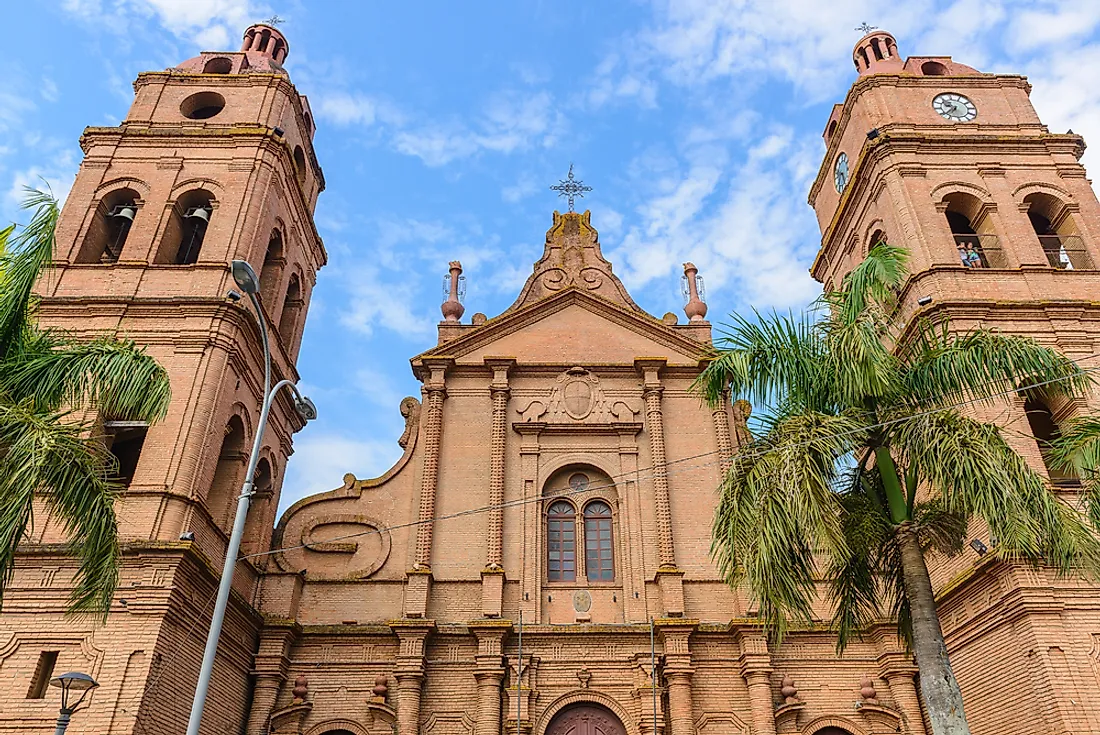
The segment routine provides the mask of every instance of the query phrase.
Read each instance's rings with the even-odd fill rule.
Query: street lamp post
[[[51,679],[50,686],[57,687],[62,690],[61,705],[60,711],[56,726],[55,735],[65,735],[69,723],[72,715],[87,696],[88,692],[97,687],[97,682],[89,675],[78,672],[70,672]],[[70,695],[78,691],[81,696],[74,702],[70,702]]]
[[[271,387],[271,363],[267,325],[258,296],[260,284],[255,273],[246,261],[233,260],[231,270],[235,283],[248,297],[255,311],[261,334],[265,372],[263,401],[245,477],[237,504],[234,523],[227,549],[214,612],[207,640],[187,729],[187,735],[198,735],[204,707],[211,679],[220,635],[231,590],[233,576],[253,489],[253,478],[258,461],[263,436],[273,398],[283,386],[289,388],[293,395],[293,406],[305,422],[317,418],[316,406],[310,400],[302,395],[292,381],[283,379]],[[241,295],[231,291],[230,297],[238,301]]]

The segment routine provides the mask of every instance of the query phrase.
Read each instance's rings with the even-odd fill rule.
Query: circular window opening
[[[932,76],[940,76],[947,75],[948,71],[947,67],[942,63],[934,61],[926,61],[921,66],[921,71],[923,75]]]
[[[199,120],[211,118],[220,113],[225,108],[225,100],[220,94],[209,91],[194,94],[186,98],[181,105],[180,110],[185,117]]]
[[[209,60],[204,66],[203,73],[208,74],[230,74],[232,67],[232,63],[230,59],[225,57],[217,57]]]
[[[576,492],[583,492],[589,487],[589,477],[583,473],[578,472],[571,475],[568,482],[572,490]]]

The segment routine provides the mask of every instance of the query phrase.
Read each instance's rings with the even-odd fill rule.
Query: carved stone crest
[[[610,399],[606,397],[601,387],[599,377],[582,367],[573,367],[561,374],[558,378],[548,397],[530,400],[518,410],[522,422],[540,421],[557,424],[633,422],[641,409],[631,401]]]

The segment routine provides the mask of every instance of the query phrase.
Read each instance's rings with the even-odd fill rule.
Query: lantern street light
[[[285,387],[291,391],[293,407],[300,417],[307,422],[317,418],[317,409],[310,399],[302,395],[294,383],[286,378],[271,386],[271,360],[267,325],[258,295],[260,288],[259,279],[249,264],[242,260],[234,260],[230,266],[235,283],[251,302],[260,328],[265,372],[263,402],[241,493],[238,499],[234,522],[226,554],[216,603],[207,640],[187,729],[187,735],[198,735],[205,702],[212,677],[218,644],[232,585],[232,580],[251,498],[253,494],[253,479],[258,462],[261,445],[272,401],[279,390]],[[230,290],[228,295],[234,301],[240,301],[240,294]]]
[[[64,735],[66,731],[72,715],[83,702],[89,691],[97,687],[98,683],[89,675],[78,672],[68,672],[50,680],[49,684],[62,690],[60,711],[56,726],[55,735]],[[71,702],[71,696],[79,692],[79,697],[75,702]]]

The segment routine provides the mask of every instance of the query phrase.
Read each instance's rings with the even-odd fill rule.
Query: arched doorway
[[[557,713],[551,721],[546,730],[546,735],[626,735],[625,728],[619,720],[610,710],[595,704],[586,703],[571,706]]]

